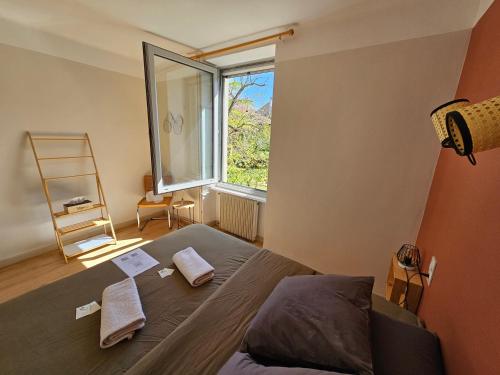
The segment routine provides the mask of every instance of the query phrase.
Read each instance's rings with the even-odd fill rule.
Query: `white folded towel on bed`
[[[214,278],[214,268],[200,256],[197,253],[191,246],[174,254],[172,260],[179,270],[191,285],[192,287],[197,287]]]
[[[100,337],[100,344],[101,348],[108,348],[126,338],[131,339],[135,331],[145,326],[145,316],[143,312],[141,303],[136,284],[133,278],[128,278],[120,282],[109,286],[104,289],[102,299]]]

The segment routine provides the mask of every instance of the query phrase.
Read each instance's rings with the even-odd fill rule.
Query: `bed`
[[[135,277],[147,322],[145,327],[131,339],[104,350],[99,347],[100,313],[94,314],[75,321],[75,308],[94,300],[100,302],[102,289],[127,277],[110,261],[38,289],[0,305],[0,372],[7,374],[49,373],[54,374],[114,374],[118,373],[137,374],[215,374],[238,348],[247,327],[259,308],[278,282],[286,276],[316,274],[314,270],[266,250],[260,250],[247,243],[203,225],[191,225],[142,247],[148,253],[159,261],[159,265]],[[157,270],[171,265],[172,254],[189,246],[194,247],[201,256],[214,266],[216,271],[214,280],[198,288],[191,288],[178,271],[163,280],[158,275]],[[418,319],[413,315],[375,296],[373,308],[413,324],[418,324]]]

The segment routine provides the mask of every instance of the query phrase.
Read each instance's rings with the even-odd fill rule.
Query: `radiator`
[[[220,220],[219,227],[223,230],[251,241],[255,241],[257,234],[258,212],[258,202],[228,194],[220,193]]]

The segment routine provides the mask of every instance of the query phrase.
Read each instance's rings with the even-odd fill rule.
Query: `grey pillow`
[[[373,374],[373,370],[371,354],[369,313],[371,309],[371,296],[374,277],[354,277],[335,275],[308,275],[287,277],[280,281],[271,294],[261,307],[248,329],[243,340],[242,349],[256,359],[271,360],[284,366],[306,367],[334,371],[364,374]]]
[[[217,375],[344,375],[339,373],[321,370],[303,368],[293,367],[282,367],[270,365],[265,365],[258,363],[247,353],[236,352],[219,371]]]
[[[377,374],[389,375],[397,375],[401,374],[410,375],[441,375],[445,374],[441,353],[440,345],[438,337],[425,329],[399,321],[393,319],[375,311],[371,311],[371,336],[373,361],[374,369]]]

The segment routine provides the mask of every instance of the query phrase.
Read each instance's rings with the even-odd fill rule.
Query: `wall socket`
[[[428,286],[430,286],[437,263],[435,256],[432,256],[429,266],[429,268],[428,272],[429,276],[427,279]]]

